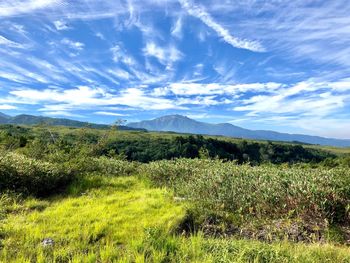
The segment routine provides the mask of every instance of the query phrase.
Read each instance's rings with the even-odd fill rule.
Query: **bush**
[[[64,168],[64,166],[36,160],[25,157],[25,156],[12,153],[7,154],[2,156],[0,160],[0,191],[2,192],[6,190],[14,191],[32,195],[41,196],[52,194],[52,192],[64,187],[74,178],[71,170]]]
[[[108,176],[108,175],[117,176],[128,176],[133,174],[136,173],[139,166],[140,165],[136,162],[132,162],[121,160],[110,158],[105,157],[101,157],[99,158],[95,158],[93,159],[96,165],[96,171]]]
[[[157,184],[172,187],[177,195],[190,201],[198,211],[199,215],[209,217],[213,215],[220,217],[233,216],[247,220],[252,219],[307,218],[315,218],[337,223],[346,221],[350,219],[350,170],[346,168],[336,168],[332,169],[318,168],[314,169],[308,168],[267,165],[254,167],[247,165],[238,165],[233,162],[223,162],[219,160],[193,160],[180,159],[172,161],[159,161],[151,163],[142,167],[142,173],[153,180]]]

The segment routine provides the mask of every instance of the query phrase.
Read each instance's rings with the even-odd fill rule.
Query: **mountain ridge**
[[[350,147],[350,139],[339,139],[308,135],[284,133],[266,130],[250,130],[228,123],[222,123],[214,124],[197,121],[181,115],[176,114],[174,115],[168,115],[153,119],[154,120],[147,120],[138,122],[128,123],[127,126],[134,128],[143,128],[152,131],[166,131],[197,134],[208,135],[218,135],[230,137],[243,138],[247,139],[268,140],[291,142],[300,142],[310,144],[315,144],[342,147]]]
[[[27,114],[23,114],[12,116],[7,115],[0,112],[0,124],[26,125],[37,125],[43,123],[49,125],[56,126],[77,127],[75,128],[83,127],[87,127],[101,129],[106,129],[110,128],[110,125],[104,124],[100,124],[85,122],[64,118],[57,118],[31,115]],[[119,126],[119,129],[124,130],[144,130],[142,129],[137,129],[125,126]]]
[[[201,122],[179,114],[172,115],[166,115],[150,120],[129,123],[124,126],[118,127],[122,130],[142,130],[170,132],[209,135],[223,136],[247,139],[295,142],[301,143],[342,147],[350,147],[350,139],[342,139],[328,138],[317,136],[298,134],[280,133],[280,132],[265,130],[250,130],[228,123],[222,123],[214,124]],[[110,128],[110,125],[85,122],[64,118],[56,118],[41,116],[37,116],[26,114],[22,114],[14,116],[10,116],[0,112],[0,124],[29,125],[37,125],[41,123],[54,126],[79,127],[88,127],[100,129],[106,129]]]

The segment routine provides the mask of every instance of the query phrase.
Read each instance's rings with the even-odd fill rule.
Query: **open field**
[[[176,234],[176,228],[185,215],[185,204],[174,201],[173,194],[164,188],[154,188],[138,177],[114,177],[97,175],[85,177],[82,181],[72,184],[65,194],[42,199],[34,198],[26,198],[16,203],[12,203],[8,200],[8,216],[1,221],[2,245],[0,252],[0,261],[5,262],[350,262],[350,248],[333,244],[297,244],[286,241],[269,243],[241,239],[205,237],[199,232],[190,236]],[[46,238],[51,238],[55,243],[51,246],[43,246],[42,241]]]
[[[1,132],[0,185],[0,262],[341,262],[350,262],[350,183],[349,164],[345,157],[326,153],[319,148],[310,150],[306,147],[266,142],[232,141],[228,139],[158,133],[128,132],[113,130],[77,129],[45,127],[8,127]],[[170,152],[180,158],[162,158]],[[135,155],[127,155],[131,144],[131,151]]]

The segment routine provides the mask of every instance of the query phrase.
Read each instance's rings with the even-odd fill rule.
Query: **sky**
[[[22,113],[55,117],[62,117],[98,123],[111,123],[117,119],[132,121],[150,119],[169,114],[181,114],[200,121],[215,123],[225,122],[251,129],[263,129],[292,133],[299,133],[338,138],[350,138],[350,4],[348,0],[221,0],[73,0],[0,0],[0,112],[11,115]]]

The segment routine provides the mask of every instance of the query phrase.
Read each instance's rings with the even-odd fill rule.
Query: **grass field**
[[[249,142],[238,139],[220,137],[217,141],[206,140],[199,136],[181,137],[177,134],[110,130],[40,127],[24,128],[11,126],[0,132],[0,262],[100,262],[264,262],[350,262],[350,182],[349,157],[344,156],[346,149],[304,145],[295,147],[291,145]],[[314,147],[318,150],[306,150],[302,147]],[[320,150],[330,151],[338,155],[325,153]],[[231,162],[224,156],[235,157]]]
[[[79,180],[71,185],[66,193],[43,199],[27,198],[20,201],[3,200],[3,205],[7,204],[7,216],[1,222],[1,239],[0,262],[350,262],[350,248],[328,244],[295,244],[287,242],[272,243],[270,244],[257,241],[216,238],[204,238],[200,232],[191,236],[177,234],[175,230],[185,214],[184,203],[174,201],[173,194],[168,189],[151,187],[148,182],[138,176],[122,177],[113,177],[97,175],[91,175]],[[54,240],[54,245],[44,247],[41,242],[46,238]]]
[[[142,241],[144,234],[144,229],[159,227],[169,232],[179,221],[183,215],[183,210],[181,206],[172,202],[170,194],[163,189],[153,189],[148,187],[141,181],[134,177],[123,177],[119,178],[105,177],[88,177],[78,184],[71,186],[67,195],[54,197],[46,200],[30,199],[26,200],[20,205],[15,206],[12,212],[3,223],[2,229],[4,237],[0,260],[7,262],[23,262],[27,260],[45,262],[49,259],[64,262],[79,259],[82,263],[86,260],[94,262],[94,258],[99,258],[103,263],[114,259],[124,257],[123,251],[131,246],[136,246]],[[55,243],[53,250],[46,250],[39,244],[46,238],[52,238]]]

